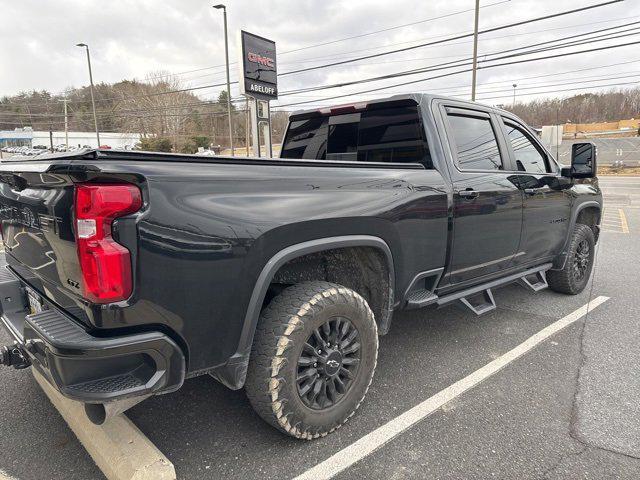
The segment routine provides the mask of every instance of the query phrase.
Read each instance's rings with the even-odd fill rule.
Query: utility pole
[[[233,156],[235,155],[234,148],[234,141],[233,122],[231,108],[231,100],[230,77],[229,57],[228,48],[227,14],[225,5],[223,4],[213,5],[213,8],[223,10],[224,27],[225,46],[226,68],[227,90],[227,104],[229,127],[229,134],[231,154]]]
[[[59,100],[63,102],[64,106],[64,116],[65,136],[65,151],[69,150],[68,126],[68,111],[67,104],[68,100],[66,96],[63,100]]]
[[[513,100],[512,107],[516,106],[515,105],[516,99],[516,92],[517,84],[514,83],[512,86],[513,86]]]
[[[94,94],[94,87],[90,57],[89,46],[84,43],[80,43],[75,46],[81,47],[85,47],[86,51],[90,82],[90,90],[93,112],[94,122],[97,141],[99,149],[101,143],[100,141],[96,110]]]
[[[477,67],[478,38],[479,18],[480,4],[480,0],[476,0],[475,11],[474,38],[473,36],[473,54],[472,77],[472,89],[471,100],[475,102],[476,96]]]

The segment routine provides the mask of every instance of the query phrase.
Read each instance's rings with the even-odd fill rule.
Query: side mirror
[[[593,143],[576,143],[572,145],[571,165],[571,169],[563,169],[562,174],[572,178],[591,178],[595,177],[597,172],[596,147]]]

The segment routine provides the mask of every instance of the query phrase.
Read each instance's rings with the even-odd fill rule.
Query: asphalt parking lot
[[[128,412],[128,416],[174,464],[179,478],[269,479],[295,478],[415,406],[496,359],[596,297],[605,296],[610,299],[510,363],[501,370],[455,398],[336,476],[341,479],[452,478],[539,478],[562,479],[589,478],[640,479],[640,324],[640,287],[635,279],[640,269],[640,177],[602,177],[601,184],[605,193],[606,209],[592,288],[573,298],[545,290],[534,295],[516,284],[494,292],[499,309],[481,318],[454,306],[435,311],[415,311],[396,314],[390,334],[381,338],[378,368],[366,402],[346,426],[324,439],[311,442],[293,440],[268,427],[253,412],[242,391],[231,392],[207,376],[188,380],[179,392],[144,401]],[[29,373],[5,368],[0,371],[0,473],[19,480],[56,478],[75,479],[101,478],[101,474]],[[5,332],[0,332],[0,342],[10,341]]]

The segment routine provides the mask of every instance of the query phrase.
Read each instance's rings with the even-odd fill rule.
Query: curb
[[[127,417],[121,414],[107,421],[104,425],[98,426],[89,421],[85,414],[83,404],[66,398],[56,391],[40,373],[32,369],[34,377],[41,387],[108,480],[176,480],[175,466],[166,457]]]

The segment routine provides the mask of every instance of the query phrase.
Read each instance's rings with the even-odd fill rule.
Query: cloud
[[[23,90],[47,90],[57,93],[68,87],[86,85],[88,81],[85,53],[74,45],[80,41],[90,44],[95,81],[114,82],[129,78],[144,78],[148,73],[161,71],[180,72],[216,66],[207,70],[179,75],[187,85],[205,85],[224,81],[224,45],[221,13],[202,0],[173,0],[160,2],[149,0],[61,0],[54,2],[23,0],[3,3],[3,26],[0,30],[0,53],[3,71],[0,77],[0,95],[11,95]],[[237,59],[236,32],[243,29],[277,40],[280,72],[410,45],[419,40],[470,31],[473,25],[472,12],[289,53],[284,52],[472,8],[471,0],[455,0],[420,2],[413,0],[355,0],[347,1],[286,0],[270,1],[228,0],[231,61]],[[640,19],[640,2],[627,1],[620,4],[480,36],[480,55],[628,22]],[[472,44],[468,38],[450,44],[428,47],[351,64],[280,78],[280,91],[386,74],[469,56]],[[534,91],[532,77],[640,59],[636,46],[621,49],[479,71],[480,91],[500,90],[499,82],[518,82],[522,98],[535,98]],[[481,29],[578,7],[577,2],[565,0],[513,0],[499,5],[481,9]],[[280,103],[312,100],[321,103],[323,98],[421,78],[413,76],[283,98]],[[458,89],[463,94],[469,90],[470,74],[456,76],[404,87],[389,88],[389,92]],[[583,75],[616,75],[631,71],[640,71],[640,63],[589,71]],[[199,91],[203,98],[216,97],[218,88]],[[539,77],[537,85],[553,83],[554,77]],[[578,80],[580,74],[567,75],[561,78]],[[617,40],[623,42],[636,40],[638,36]],[[483,6],[500,0],[483,0]],[[232,76],[236,78],[236,69],[233,65]]]

